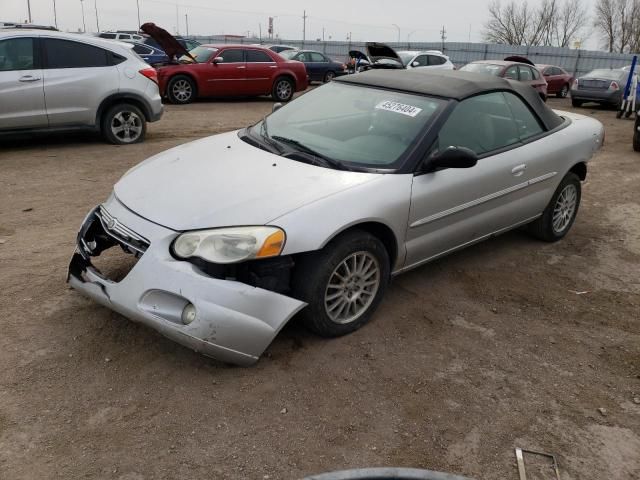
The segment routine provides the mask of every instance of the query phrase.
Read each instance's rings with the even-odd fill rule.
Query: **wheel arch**
[[[363,230],[378,238],[383,244],[389,256],[391,271],[394,271],[398,258],[399,249],[398,245],[398,241],[392,229],[387,225],[379,221],[371,220],[349,225],[342,229],[336,232],[331,236],[321,245],[320,249],[325,248],[330,242],[347,233],[356,230]]]
[[[582,181],[586,180],[587,174],[587,166],[585,162],[578,162],[570,168],[569,172],[575,173],[580,179]]]
[[[151,121],[152,115],[152,111],[151,107],[143,97],[134,93],[116,93],[107,97],[102,101],[97,110],[95,124],[97,128],[100,128],[103,116],[111,107],[120,103],[129,103],[139,108],[145,117],[145,121]]]

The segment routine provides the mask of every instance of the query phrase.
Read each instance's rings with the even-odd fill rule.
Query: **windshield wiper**
[[[275,141],[271,137],[268,132],[267,115],[263,117],[262,123],[260,129],[260,134],[265,141],[276,150],[278,154],[282,154],[283,150],[279,144]]]
[[[280,136],[274,136],[270,138],[279,142],[288,144],[293,146],[297,148],[300,152],[305,153],[314,157],[320,160],[325,166],[329,166],[341,170],[351,170],[340,162],[331,158],[325,156],[298,141],[294,139],[289,138]]]

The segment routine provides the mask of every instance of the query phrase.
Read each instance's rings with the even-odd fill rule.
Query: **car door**
[[[318,57],[313,57],[311,52],[302,52],[306,69],[308,74],[311,81],[319,81],[323,80],[324,73],[323,72],[323,67],[322,63],[318,62]]]
[[[220,96],[248,95],[250,94],[247,88],[246,75],[245,48],[231,48],[222,49],[206,67],[205,84],[200,86],[206,96]]]
[[[117,93],[120,87],[120,75],[117,67],[112,65],[112,53],[97,46],[71,40],[42,37],[44,59],[43,63],[45,102],[50,127],[73,125],[94,125],[100,103],[111,94]]]
[[[37,46],[38,39],[30,37],[17,37],[0,40],[0,129],[10,129],[47,127],[48,123],[44,98],[43,78]]]
[[[317,77],[316,78],[320,81],[324,81],[326,74],[329,70],[331,66],[331,61],[326,57],[322,54],[318,52],[309,52],[308,54],[310,57],[312,64],[314,64]]]
[[[271,92],[274,77],[278,70],[278,65],[274,59],[266,52],[256,49],[247,49],[246,54],[246,83],[249,94],[254,95],[260,95],[267,94]]]
[[[447,169],[415,175],[412,188],[410,213],[407,232],[407,266],[413,266],[479,240],[523,221],[530,212],[522,212],[518,202],[526,196],[527,176],[527,165],[536,154],[533,150],[525,152],[518,127],[505,93],[495,92],[469,98],[459,103],[440,129],[438,137],[428,156],[452,146],[469,148],[479,156],[477,165],[468,169]]]
[[[546,67],[543,72],[543,76],[547,83],[547,87],[548,93],[556,93],[559,89],[558,80],[558,76],[555,67]]]
[[[410,62],[411,68],[419,68],[428,66],[428,55],[424,54],[426,55],[419,55],[417,56]]]

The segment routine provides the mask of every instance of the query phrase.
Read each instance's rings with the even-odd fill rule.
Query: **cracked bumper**
[[[210,278],[189,263],[175,260],[170,254],[169,246],[178,233],[150,222],[132,213],[112,196],[103,206],[122,228],[118,231],[131,231],[148,240],[149,245],[125,278],[118,282],[107,279],[91,263],[91,240],[86,238],[93,222],[100,222],[99,208],[92,211],[85,220],[78,235],[77,247],[69,268],[68,281],[71,286],[88,297],[132,320],[142,323],[180,344],[221,361],[245,366],[256,362],[281,329],[306,304],[289,297],[234,281]],[[182,309],[190,303],[196,307],[196,319],[187,326],[181,322]],[[99,227],[110,236],[110,229],[103,221]]]

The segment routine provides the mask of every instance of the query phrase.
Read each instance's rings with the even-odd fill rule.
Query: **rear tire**
[[[167,95],[172,104],[187,104],[193,102],[197,96],[197,92],[195,83],[191,78],[184,75],[177,75],[170,80],[167,87]]]
[[[102,117],[101,126],[101,131],[106,141],[113,144],[124,145],[142,142],[146,134],[146,118],[140,109],[134,105],[127,103],[119,103],[109,108]]]
[[[554,242],[560,240],[568,233],[572,226],[577,215],[581,198],[581,185],[579,177],[571,171],[565,176],[556,190],[549,203],[540,217],[528,225],[529,232],[537,238],[547,242]]]
[[[583,102],[579,100],[572,99],[572,106],[576,108],[580,108],[583,104]]]
[[[330,242],[323,250],[303,255],[297,259],[292,283],[293,287],[293,297],[309,304],[301,311],[300,316],[306,327],[318,335],[326,337],[335,337],[348,334],[360,328],[368,322],[382,299],[390,277],[390,265],[389,254],[381,241],[376,237],[362,230],[353,230],[338,237]]]
[[[636,117],[634,124],[633,146],[634,151],[639,152],[640,152],[640,133],[637,128],[640,128],[640,117]]]
[[[565,98],[568,96],[569,90],[569,85],[567,84],[565,84],[560,91],[556,94],[558,98]]]
[[[273,99],[279,102],[289,102],[292,98],[295,90],[295,86],[292,80],[285,77],[281,77],[276,79],[273,86],[272,91],[272,95]]]
[[[335,79],[336,74],[332,71],[329,71],[325,74],[323,82],[326,83],[328,83]]]

